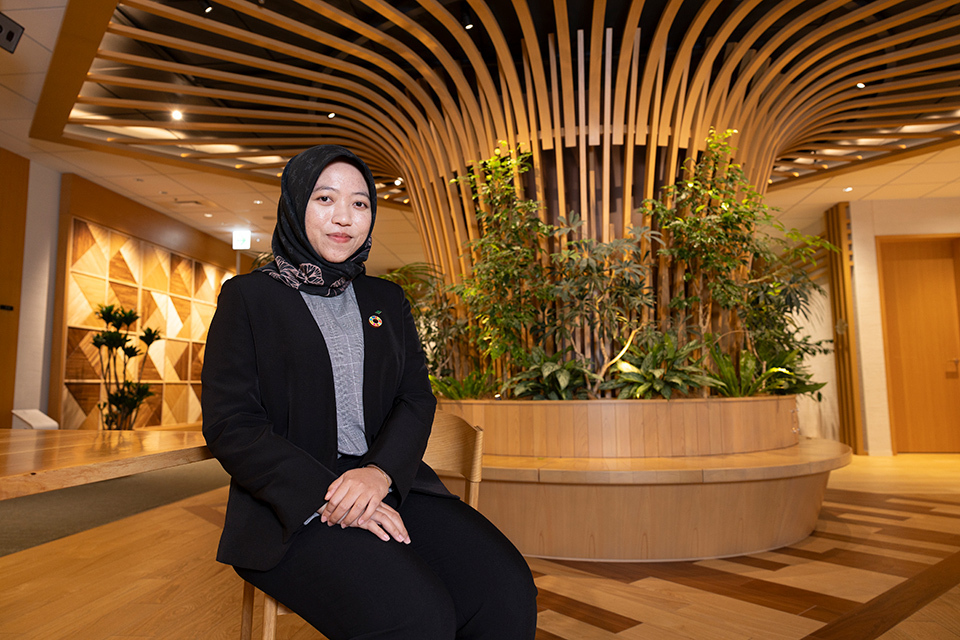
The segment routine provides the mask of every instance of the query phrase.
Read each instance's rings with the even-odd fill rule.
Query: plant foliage
[[[148,384],[141,382],[145,359],[141,360],[135,379],[131,379],[130,368],[135,358],[143,354],[132,337],[132,328],[140,317],[135,310],[126,310],[122,306],[99,305],[95,316],[104,322],[105,328],[93,335],[92,343],[98,350],[101,375],[106,391],[107,401],[97,404],[101,412],[102,428],[109,430],[129,430],[134,427],[139,409],[148,397],[154,395]],[[160,331],[146,327],[138,338],[146,349],[161,338]]]
[[[703,355],[696,355],[702,351],[704,345],[698,340],[690,340],[681,345],[675,332],[663,333],[652,329],[645,332],[635,341],[615,364],[613,379],[603,383],[600,388],[615,390],[620,399],[647,399],[658,398],[671,399],[676,393],[685,396],[700,388],[716,386],[716,381],[708,375],[702,366]]]
[[[534,347],[530,353],[527,368],[509,379],[503,387],[517,398],[529,397],[536,400],[585,399],[589,397],[588,387],[590,379],[597,376],[592,372],[588,363],[574,356],[563,361],[563,356],[568,354],[570,350],[549,355],[541,347]]]

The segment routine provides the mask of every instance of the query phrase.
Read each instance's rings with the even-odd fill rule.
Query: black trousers
[[[316,519],[304,527],[279,565],[266,572],[235,568],[241,577],[287,606],[331,640],[363,639],[418,640],[533,640],[536,630],[536,589],[529,569],[519,552],[492,523],[460,500],[410,492],[399,510],[412,543],[384,542],[365,529],[330,527]]]

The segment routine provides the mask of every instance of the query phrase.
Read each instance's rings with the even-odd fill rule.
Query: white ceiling
[[[0,49],[0,146],[61,173],[74,173],[229,243],[233,229],[247,228],[253,232],[253,251],[268,251],[275,222],[279,188],[253,182],[30,139],[28,134],[68,0],[0,0],[0,11],[25,28],[14,55]],[[374,234],[374,247],[367,265],[369,272],[378,274],[411,262],[425,260],[417,225],[412,211],[389,208],[380,200]]]
[[[960,146],[821,180],[770,192],[766,197],[767,204],[781,210],[777,216],[787,227],[794,227],[810,233],[818,233],[824,211],[840,201],[960,198]]]
[[[62,173],[74,173],[228,242],[233,229],[248,228],[253,232],[253,250],[268,250],[274,223],[279,188],[237,179],[29,139],[28,134],[68,0],[0,0],[0,11],[26,28],[14,55],[0,50],[0,146]],[[768,204],[781,210],[778,216],[785,225],[817,233],[823,211],[839,201],[888,199],[960,197],[960,147],[946,150],[772,192],[767,197]],[[386,208],[381,201],[374,237],[376,242],[367,267],[373,273],[381,273],[406,263],[424,260],[417,224],[411,211]]]

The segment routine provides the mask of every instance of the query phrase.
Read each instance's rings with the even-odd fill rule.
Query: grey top
[[[338,428],[338,453],[348,455],[361,456],[367,452],[363,411],[363,376],[364,346],[362,320],[352,282],[341,295],[327,297],[300,292],[319,328],[329,351],[333,374]]]

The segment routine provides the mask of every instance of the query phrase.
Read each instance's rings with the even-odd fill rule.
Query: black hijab
[[[308,293],[329,297],[341,294],[353,279],[365,272],[364,264],[372,244],[372,233],[376,215],[376,190],[373,175],[365,163],[351,151],[339,145],[319,145],[306,150],[291,159],[285,166],[281,180],[281,193],[278,209],[278,218],[272,241],[274,261],[258,269],[293,288]],[[332,263],[320,256],[309,241],[305,226],[305,211],[319,175],[327,166],[336,161],[345,161],[355,166],[362,174],[367,184],[370,202],[371,222],[367,238],[359,249],[342,263]]]

